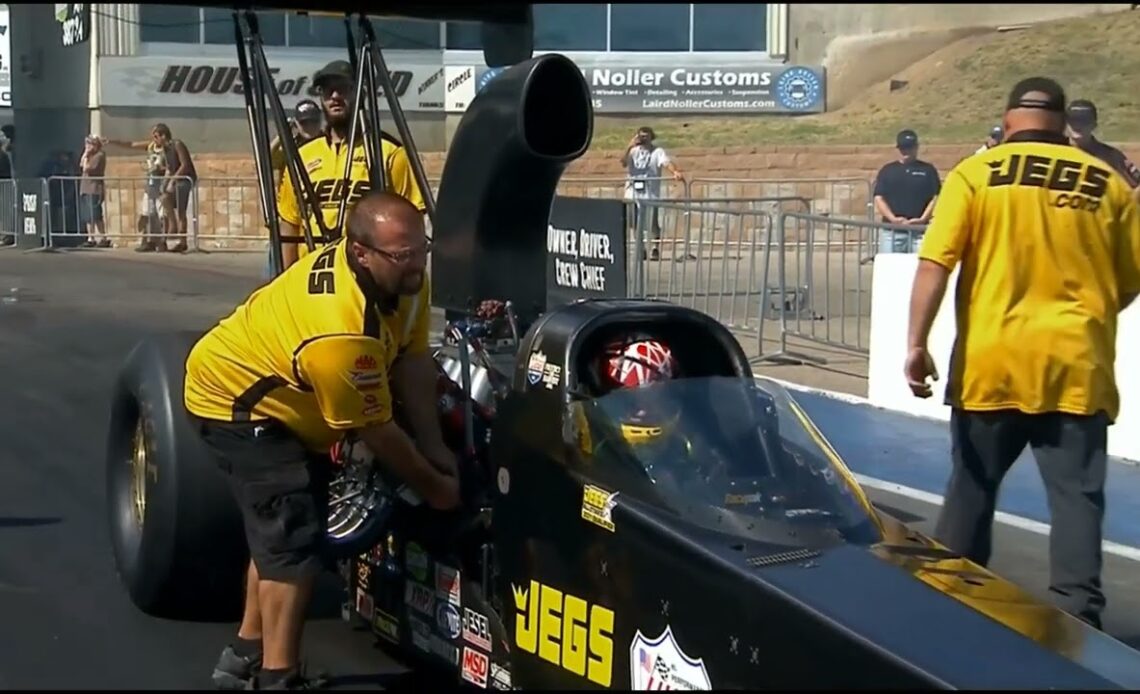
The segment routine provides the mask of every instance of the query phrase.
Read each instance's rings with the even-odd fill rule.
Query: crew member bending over
[[[428,350],[430,290],[425,271],[428,250],[423,217],[412,203],[392,193],[376,192],[364,195],[350,214],[346,237],[310,254],[256,292],[195,345],[186,363],[185,406],[198,419],[200,434],[227,475],[243,515],[250,555],[245,609],[236,644],[225,648],[213,676],[218,687],[244,686],[256,675],[258,688],[305,688],[298,667],[304,616],[315,577],[323,567],[320,552],[326,536],[330,446],[353,429],[377,458],[434,509],[452,509],[460,503],[455,457],[442,440],[436,406],[437,369]],[[405,433],[393,420],[393,394],[398,399],[412,431]]]
[[[346,186],[343,179],[354,105],[354,75],[347,61],[332,61],[315,75],[314,83],[319,90],[326,123],[324,134],[302,145],[299,150],[303,168],[312,182],[323,222],[336,239],[342,231],[334,228],[342,198],[347,197],[347,213],[371,189],[362,132],[358,134],[353,153],[350,180]],[[406,150],[386,135],[380,138],[387,190],[410,200],[421,212],[426,209],[421,192],[416,184]],[[299,195],[286,171],[279,186],[277,203],[282,237],[303,237]],[[304,244],[282,243],[283,267],[287,268],[309,252]],[[322,232],[316,221],[311,221],[310,228],[318,247],[331,240],[318,238]]]

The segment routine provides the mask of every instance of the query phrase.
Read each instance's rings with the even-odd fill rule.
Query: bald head
[[[373,192],[362,197],[353,208],[347,222],[346,235],[355,263],[369,274],[381,291],[389,295],[417,294],[423,283],[428,249],[424,221],[420,211],[407,199],[388,192]]]
[[[389,192],[371,192],[362,197],[356,204],[350,214],[347,223],[347,236],[349,240],[367,246],[383,248],[394,243],[399,243],[409,235],[422,235],[424,230],[423,219],[419,210],[407,199]]]

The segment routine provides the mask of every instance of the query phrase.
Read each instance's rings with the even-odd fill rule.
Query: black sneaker
[[[306,675],[303,668],[298,668],[286,677],[266,686],[261,684],[259,675],[255,675],[244,688],[251,690],[297,690],[320,689],[326,688],[329,681],[327,675],[320,673],[311,678]]]
[[[254,678],[261,665],[261,658],[260,654],[250,657],[239,656],[232,646],[228,645],[222,652],[213,672],[212,680],[216,688],[226,690],[249,689]]]

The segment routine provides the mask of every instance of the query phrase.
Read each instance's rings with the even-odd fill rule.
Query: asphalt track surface
[[[213,255],[182,259],[100,252],[34,253],[0,250],[0,379],[5,393],[0,419],[0,689],[80,688],[199,689],[209,686],[209,672],[220,650],[234,634],[236,624],[173,622],[147,617],[130,604],[114,573],[105,524],[103,454],[110,385],[125,355],[136,341],[149,332],[207,328],[259,284],[255,261],[235,264]],[[339,620],[339,596],[332,584],[318,596],[306,634],[305,656],[312,666],[328,671],[336,688],[415,687],[426,684],[376,648],[372,637]],[[1047,537],[999,524],[993,569],[1040,594],[1047,586]],[[1107,631],[1135,647],[1140,644],[1140,563],[1106,555]],[[925,502],[869,489],[878,505],[929,532],[938,508]]]

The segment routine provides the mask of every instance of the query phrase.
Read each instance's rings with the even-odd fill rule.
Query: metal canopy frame
[[[234,38],[255,163],[263,220],[269,232],[271,274],[275,276],[283,271],[282,243],[304,243],[311,253],[318,242],[324,244],[339,238],[347,216],[347,196],[342,197],[335,224],[330,228],[321,214],[317,194],[302,161],[268,65],[256,11],[282,9],[315,15],[344,17],[347,53],[355,76],[348,155],[341,184],[348,187],[356,142],[363,141],[371,189],[386,190],[382,145],[382,139],[396,140],[382,130],[378,92],[382,90],[426,207],[429,220],[435,222],[435,199],[406,118],[393,86],[387,65],[369,14],[360,12],[357,4],[330,2],[313,11],[282,5],[258,5],[238,3],[192,3],[197,6],[227,7],[233,10]],[[529,4],[395,4],[370,15],[419,19],[485,22],[483,32],[530,27],[531,17]],[[270,120],[275,128],[285,155],[286,172],[298,197],[302,236],[282,237],[270,153]]]

